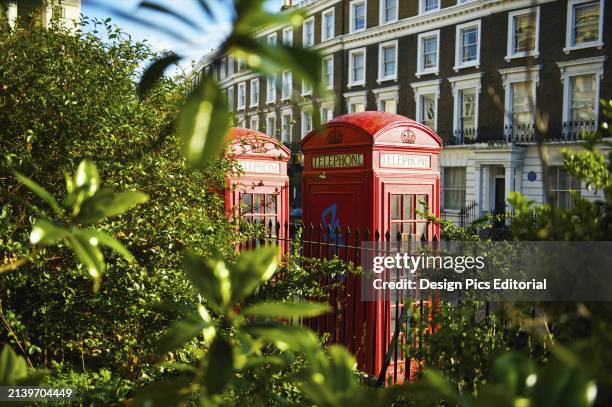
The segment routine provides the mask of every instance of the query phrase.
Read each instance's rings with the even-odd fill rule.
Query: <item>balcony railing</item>
[[[508,143],[519,144],[528,144],[536,142],[536,128],[534,124],[517,125],[511,124],[507,124],[502,126],[482,126],[475,128],[469,128],[457,129],[448,137],[443,137],[445,145],[466,145],[479,143],[496,144]],[[568,142],[579,141],[583,139],[584,135],[598,131],[599,127],[597,121],[567,121],[565,122],[549,123],[548,130],[544,136],[546,141],[557,142]]]

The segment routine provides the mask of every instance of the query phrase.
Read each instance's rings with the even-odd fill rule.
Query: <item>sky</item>
[[[82,12],[86,17],[103,19],[110,16],[113,23],[119,25],[137,41],[146,40],[154,51],[172,50],[185,57],[185,61],[197,60],[217,46],[230,33],[232,16],[229,12],[229,8],[225,6],[230,0],[205,0],[210,4],[214,4],[213,13],[218,17],[211,21],[202,11],[197,0],[155,0],[155,2],[180,13],[197,23],[199,29],[195,29],[186,24],[179,21],[138,7],[140,0],[82,0]],[[179,39],[155,29],[145,26],[114,13],[112,9],[116,9],[133,16],[153,21],[160,26],[176,32],[189,40],[189,42]],[[267,0],[266,7],[273,12],[279,10],[283,0]]]

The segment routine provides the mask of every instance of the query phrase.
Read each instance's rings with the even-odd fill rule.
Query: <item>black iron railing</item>
[[[501,143],[524,144],[534,143],[537,141],[536,128],[535,124],[506,124],[502,126],[481,126],[474,128],[469,128],[455,129],[450,136],[446,136],[442,135],[445,145],[467,145],[479,143],[497,144]],[[548,124],[548,129],[542,134],[544,141],[555,142],[570,142],[579,141],[583,139],[585,135],[598,131],[599,127],[597,121],[567,121],[563,122],[552,122]]]

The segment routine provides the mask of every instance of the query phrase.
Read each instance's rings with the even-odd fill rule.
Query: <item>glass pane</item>
[[[266,235],[270,234],[275,235],[276,233],[276,217],[271,217],[269,216],[265,218],[265,221]],[[271,228],[270,230],[270,226],[271,224]]]
[[[599,1],[574,7],[574,44],[579,44],[597,41],[599,38]]]
[[[410,236],[410,235],[414,235],[414,227],[415,223],[404,223],[403,226],[403,233],[404,237],[403,240],[405,240],[409,239],[414,236]]]
[[[426,195],[417,195],[416,198],[416,205],[417,211],[422,211],[420,212],[426,213],[428,209],[428,196]],[[416,212],[415,213],[415,219],[424,219],[424,217]]]
[[[424,234],[426,239],[427,239],[427,224],[423,222],[418,222],[414,225],[416,225],[416,234],[415,238],[419,241]]]
[[[571,105],[572,121],[588,121],[595,120],[595,75],[580,75],[571,78]]]
[[[514,17],[514,53],[531,51],[535,49],[535,38],[536,16],[533,12],[530,14],[522,15]]]
[[[276,195],[270,194],[266,194],[268,195],[265,195],[266,202],[265,207],[265,213],[270,214],[276,214],[276,205],[277,199]]]
[[[401,201],[402,197],[403,196],[395,194],[391,195],[391,219],[394,220],[400,220],[402,219],[401,210]]]
[[[404,196],[403,217],[404,220],[413,219],[413,207],[414,195],[406,194]]]
[[[435,129],[436,117],[435,98],[435,94],[428,94],[421,97],[422,109],[422,114],[421,122],[428,127]]]
[[[466,89],[461,91],[460,92],[461,103],[460,105],[461,111],[460,122],[461,129],[472,129],[476,127],[476,98],[475,89]]]
[[[253,213],[263,213],[264,208],[265,204],[264,198],[264,194],[253,194]]]
[[[252,213],[253,201],[253,195],[251,194],[242,194],[241,198],[242,208],[242,212],[243,214],[247,214]]]
[[[531,105],[533,99],[532,86],[532,82],[518,82],[512,84],[512,105],[513,125],[523,125],[530,124],[532,120]]]
[[[472,27],[461,30],[462,37],[462,48],[461,61],[464,62],[472,61],[477,59],[478,27]]]
[[[437,66],[437,39],[436,35],[431,37],[423,38],[423,46],[422,44],[423,52],[423,69],[433,68],[433,67]]]
[[[396,241],[397,234],[399,231],[400,235],[402,231],[402,224],[400,223],[392,223],[391,226],[390,233],[391,241]]]

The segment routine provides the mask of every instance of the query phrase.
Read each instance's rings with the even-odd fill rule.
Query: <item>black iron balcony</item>
[[[533,124],[508,124],[501,126],[481,126],[474,128],[455,129],[450,137],[442,134],[445,145],[467,145],[479,143],[492,144],[504,144],[508,143],[517,144],[530,144],[536,142],[536,126]],[[583,139],[585,135],[598,131],[599,127],[597,121],[568,121],[564,122],[553,122],[549,123],[547,132],[543,134],[545,141],[554,142],[570,142],[579,141]]]

